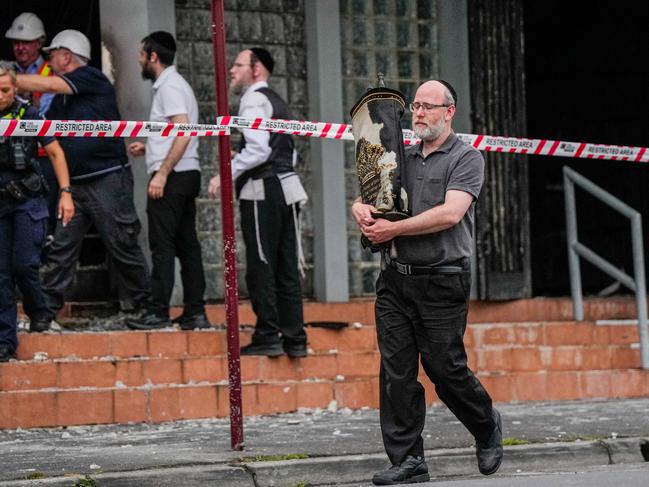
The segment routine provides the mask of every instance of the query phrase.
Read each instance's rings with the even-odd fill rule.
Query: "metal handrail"
[[[630,289],[635,292],[640,342],[641,360],[642,369],[649,369],[649,336],[647,326],[647,302],[641,214],[637,211],[608,192],[565,165],[563,169],[569,266],[574,318],[579,322],[584,319],[582,286],[579,257],[583,258]],[[631,220],[631,230],[634,274],[633,278],[578,241],[575,195],[575,184]]]

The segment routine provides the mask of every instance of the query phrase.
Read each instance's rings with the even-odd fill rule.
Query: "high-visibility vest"
[[[50,62],[45,61],[40,67],[36,74],[46,77],[52,75],[53,71],[49,63]],[[33,92],[31,96],[32,101],[36,106],[40,106],[40,99],[42,95],[42,92]]]
[[[48,61],[45,61],[40,67],[36,74],[46,77],[53,75],[53,71]],[[31,97],[32,101],[35,105],[40,106],[40,99],[42,95],[42,92],[33,92]],[[39,143],[37,156],[40,158],[48,157],[45,151]]]
[[[11,151],[15,151],[15,148],[11,141],[12,137],[2,137],[2,140],[0,150],[0,166],[6,167],[6,166],[11,159]],[[1,117],[4,119],[8,119],[21,120],[25,113],[28,106],[28,103],[17,101],[8,113]],[[33,137],[13,137],[14,140],[22,139],[22,141],[17,143],[22,144],[21,150],[28,158],[32,157],[36,151],[36,143],[33,139]],[[28,160],[26,164],[30,164]]]

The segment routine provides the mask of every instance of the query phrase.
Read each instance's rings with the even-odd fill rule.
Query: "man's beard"
[[[248,86],[245,86],[241,83],[238,83],[234,84],[230,84],[229,88],[230,94],[234,95],[235,96],[239,96],[241,95],[247,90]]]
[[[155,74],[151,68],[148,63],[143,66],[142,65],[141,75],[144,80],[150,80],[155,81]]]
[[[423,140],[428,142],[436,140],[440,136],[444,130],[445,126],[445,121],[442,117],[437,123],[432,126],[427,126],[423,128],[416,126],[413,122],[413,131],[417,137]]]

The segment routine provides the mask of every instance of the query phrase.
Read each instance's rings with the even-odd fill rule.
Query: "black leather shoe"
[[[192,316],[188,316],[182,315],[175,320],[179,325],[182,330],[205,329],[211,328],[212,326],[208,320],[206,315],[204,313]]]
[[[399,465],[393,465],[390,469],[376,473],[373,477],[372,482],[376,485],[395,485],[399,484],[427,482],[430,478],[427,465],[423,457],[416,457],[409,454],[404,461]]]
[[[6,362],[12,359],[16,359],[16,354],[15,350],[8,345],[4,344],[0,344],[0,362]]]
[[[154,312],[148,311],[139,318],[130,319],[125,322],[128,328],[139,330],[150,330],[163,328],[171,326],[171,322],[167,316],[160,316]]]
[[[283,348],[287,355],[292,358],[303,358],[307,356],[307,349],[306,344],[290,344],[284,343]]]
[[[35,319],[30,321],[29,332],[44,332],[50,330],[51,320],[47,319]]]
[[[478,460],[478,464],[480,472],[485,475],[490,475],[496,472],[499,468],[503,458],[502,435],[502,422],[500,413],[495,409],[493,409],[493,415],[496,425],[489,439],[485,443],[476,442],[476,455]]]
[[[278,357],[284,354],[284,350],[281,343],[252,343],[246,346],[241,347],[240,354],[243,355],[259,355],[271,357]]]

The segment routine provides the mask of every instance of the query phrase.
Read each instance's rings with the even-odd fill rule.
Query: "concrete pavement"
[[[315,410],[275,416],[247,418],[244,426],[246,449],[241,452],[230,451],[229,422],[222,420],[185,421],[152,425],[123,425],[0,431],[0,485],[52,485],[69,487],[86,474],[101,486],[177,486],[206,484],[222,486],[247,487],[348,484],[369,485],[373,472],[389,466],[382,447],[377,410],[337,410],[333,406],[328,410]],[[643,463],[649,460],[649,397],[633,400],[526,403],[497,405],[503,416],[504,435],[510,445],[506,447],[501,473],[549,472],[588,466]],[[437,480],[478,474],[472,438],[444,406],[428,409],[424,440],[431,475]]]

